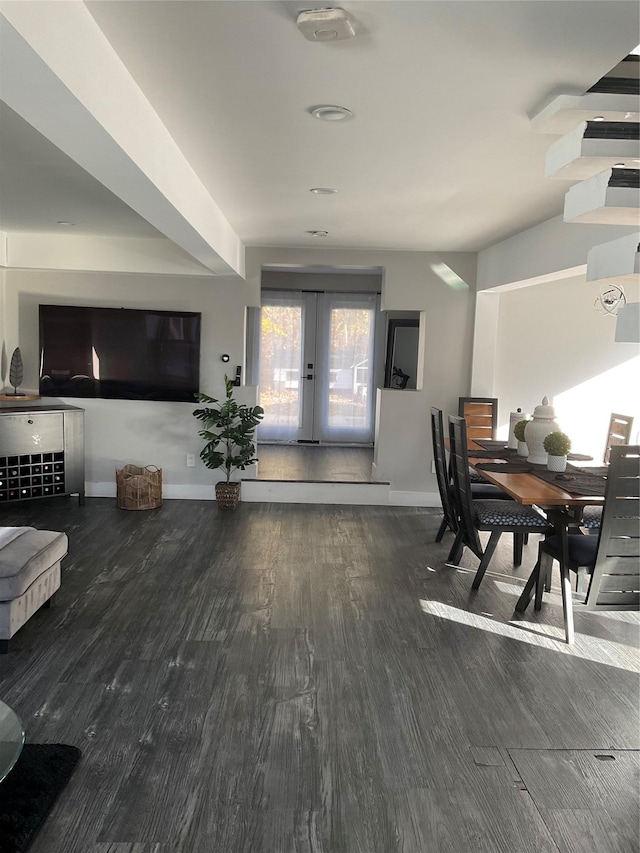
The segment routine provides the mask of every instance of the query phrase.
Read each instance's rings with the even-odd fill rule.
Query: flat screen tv
[[[39,305],[40,362],[40,395],[47,396],[195,402],[194,395],[199,391],[199,370],[201,314],[188,312],[54,305]]]

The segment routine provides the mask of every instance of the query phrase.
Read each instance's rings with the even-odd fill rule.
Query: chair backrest
[[[464,418],[449,415],[449,438],[455,499],[459,525],[463,532],[465,543],[477,555],[482,555],[482,549],[477,529],[475,525],[469,470],[466,423]]]
[[[640,446],[616,445],[611,450],[604,505],[596,557],[585,603],[586,608],[592,610],[610,610],[635,609],[640,606]]]
[[[633,423],[633,417],[612,413],[611,416],[608,430],[607,439],[603,460],[605,464],[609,464],[610,451],[612,446],[621,445],[629,445]]]
[[[460,397],[458,415],[466,420],[467,435],[469,439],[495,439],[497,431],[498,407],[498,399],[482,397]]]
[[[445,520],[452,531],[456,532],[458,527],[457,517],[449,489],[450,479],[447,466],[442,409],[431,407],[431,424],[434,460],[439,491]]]

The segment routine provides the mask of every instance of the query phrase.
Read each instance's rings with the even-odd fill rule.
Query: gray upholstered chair
[[[40,607],[48,603],[61,584],[61,561],[68,551],[68,540],[65,533],[35,529],[31,527],[0,527],[0,655],[9,650],[9,641],[14,635]]]

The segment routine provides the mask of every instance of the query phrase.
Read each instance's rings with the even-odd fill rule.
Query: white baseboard
[[[398,506],[442,507],[439,493],[431,493],[408,491],[391,491],[389,495],[389,505]]]
[[[333,483],[244,480],[242,484],[241,497],[242,502],[266,502],[336,504],[441,507],[439,494],[413,491],[390,491],[389,484],[383,483]],[[163,488],[163,499],[204,500],[215,501],[215,484],[208,485],[170,484],[164,483]],[[86,497],[116,498],[116,482],[86,483]]]
[[[215,484],[205,486],[192,484],[169,484],[163,483],[162,495],[164,499],[207,500],[215,500]],[[115,482],[100,482],[96,483],[86,483],[86,497],[96,497],[115,498],[117,494]]]

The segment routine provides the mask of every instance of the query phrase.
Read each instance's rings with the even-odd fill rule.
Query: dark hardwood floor
[[[527,546],[521,570],[510,568],[511,539],[506,535],[478,593],[470,591],[477,560],[466,554],[459,568],[444,564],[450,543],[432,544],[441,519],[435,509],[242,503],[235,512],[220,513],[211,502],[166,501],[160,510],[121,512],[110,499],[88,499],[85,508],[62,498],[2,508],[0,523],[64,530],[71,541],[54,607],[39,611],[13,639],[10,653],[0,659],[0,696],[22,716],[30,742],[67,742],[81,747],[83,758],[30,853],[558,853],[627,853],[638,850],[639,638],[637,614],[577,614],[575,647],[564,645],[560,597],[555,588],[540,614],[514,615],[513,608],[536,555],[537,537]]]

